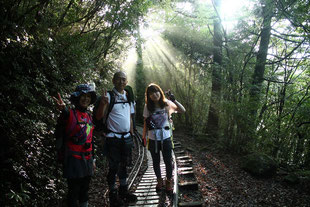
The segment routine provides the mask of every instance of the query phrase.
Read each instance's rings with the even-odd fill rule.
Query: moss
[[[276,172],[278,167],[277,163],[270,157],[264,154],[260,153],[255,153],[248,155],[243,158],[241,164],[243,169],[253,175],[263,177],[270,177],[274,175],[275,175]]]

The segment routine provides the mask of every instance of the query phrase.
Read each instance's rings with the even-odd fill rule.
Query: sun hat
[[[83,94],[85,94],[90,93],[91,95],[91,103],[89,104],[93,104],[96,100],[97,96],[96,97],[96,93],[93,86],[88,84],[81,84],[79,85],[78,85],[73,93],[71,94],[70,101],[75,104],[79,99],[79,97]]]

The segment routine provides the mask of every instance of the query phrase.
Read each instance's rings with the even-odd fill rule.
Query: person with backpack
[[[136,202],[137,199],[135,195],[128,191],[127,176],[128,156],[130,156],[133,145],[132,135],[133,129],[131,115],[134,111],[133,106],[129,103],[128,93],[126,93],[125,88],[127,84],[127,76],[123,71],[119,71],[114,74],[112,81],[113,81],[114,86],[111,92],[104,89],[101,97],[99,97],[95,105],[93,115],[96,125],[96,127],[102,125],[104,133],[103,134],[105,154],[107,157],[109,164],[109,170],[107,176],[107,180],[109,188],[109,196],[110,206],[121,206],[127,203]],[[116,175],[118,175],[120,185],[117,191],[116,183]]]
[[[167,95],[170,100],[168,100],[159,85],[152,83],[147,86],[145,93],[145,103],[143,115],[144,119],[143,135],[142,136],[145,147],[147,145],[152,157],[154,171],[157,178],[156,192],[163,189],[163,179],[161,175],[160,162],[160,150],[162,154],[166,169],[166,173],[165,188],[167,193],[172,193],[172,139],[171,141],[172,134],[172,128],[170,120],[172,113],[183,113],[187,110],[177,101],[171,91],[168,92]]]
[[[63,175],[67,180],[68,187],[67,202],[69,207],[88,207],[88,193],[91,176],[93,177],[95,166],[93,139],[92,135],[94,127],[91,116],[87,110],[89,106],[96,101],[96,94],[93,88],[87,84],[79,84],[70,96],[70,100],[74,107],[70,108],[66,107],[59,93],[58,94],[58,98],[53,97],[56,102],[58,107],[62,112],[58,119],[55,132],[56,140],[56,148],[58,151],[58,155],[59,161],[61,161],[63,165]]]

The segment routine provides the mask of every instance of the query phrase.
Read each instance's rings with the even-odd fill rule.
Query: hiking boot
[[[110,190],[109,195],[110,207],[115,207],[124,206],[124,202],[118,197],[117,191],[115,188],[114,190]]]
[[[128,186],[126,185],[124,186],[120,186],[119,189],[119,198],[123,200],[126,203],[135,203],[137,200],[137,196],[133,194],[128,191]]]
[[[166,189],[167,193],[172,193],[173,191],[173,184],[172,179],[166,179]]]
[[[163,179],[161,178],[157,178],[156,192],[157,191],[161,191],[163,187]]]

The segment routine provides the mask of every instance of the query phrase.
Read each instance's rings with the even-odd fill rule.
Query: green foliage
[[[20,1],[1,1],[0,10],[3,17],[0,21],[0,67],[6,70],[0,76],[1,85],[0,102],[0,129],[4,138],[1,146],[0,205],[13,206],[53,206],[64,197],[65,184],[61,176],[61,172],[54,159],[54,126],[58,113],[51,97],[60,92],[68,104],[69,95],[78,83],[95,82],[99,91],[104,87],[111,86],[111,77],[114,70],[120,68],[125,58],[124,53],[130,46],[132,36],[136,36],[139,59],[136,72],[138,109],[142,113],[145,87],[148,82],[157,82],[166,90],[170,88],[188,111],[174,120],[177,126],[199,134],[205,131],[210,101],[213,33],[212,22],[215,15],[213,5],[190,1],[192,5],[192,12],[181,10],[180,1],[165,1],[155,8],[160,10],[147,10],[156,1],[139,0],[135,1],[87,1],[61,0],[52,1],[22,0]],[[309,1],[276,1],[266,67],[263,80],[255,106],[249,102],[249,96],[260,37],[263,19],[261,15],[262,5],[256,4],[254,10],[249,10],[242,16],[236,28],[228,33],[223,31],[224,39],[221,80],[222,84],[221,102],[217,106],[220,112],[219,140],[212,140],[219,149],[229,148],[235,152],[246,152],[261,151],[277,160],[280,164],[306,168],[310,166],[309,112],[310,107],[309,84],[310,80],[309,61]],[[137,36],[137,29],[147,11],[156,13],[152,19],[165,28],[160,45],[147,45],[147,41]],[[258,113],[254,121],[249,112],[258,105]]]
[[[162,80],[162,85],[168,85],[175,93],[181,102],[185,107],[187,111],[183,117],[185,120],[179,120],[187,129],[196,133],[200,133],[204,132],[207,118],[210,95],[209,91],[210,87],[210,64],[212,52],[212,37],[209,32],[208,27],[209,22],[208,18],[213,14],[206,6],[193,4],[193,13],[187,13],[178,8],[178,1],[172,6],[170,11],[168,10],[165,16],[165,30],[163,33],[163,37],[170,42],[167,47],[172,47],[175,49],[167,52],[166,57],[171,57],[169,63],[177,65],[176,68],[165,65],[164,68],[171,68],[167,77],[173,77],[166,81]],[[153,62],[158,62],[163,60],[155,61]],[[201,109],[198,111],[194,109]],[[154,76],[157,71],[155,71]]]
[[[288,175],[284,177],[284,181],[288,183],[289,184],[294,185],[301,184],[301,188],[303,186],[305,190],[309,190],[310,178],[310,171],[304,170],[297,170],[299,171],[292,172],[288,174]]]
[[[12,190],[11,189],[9,194],[8,192],[8,197],[10,200],[14,200],[14,201],[17,205],[18,206],[24,206],[30,199],[30,195],[29,197],[30,192],[24,189],[21,183],[21,192],[17,193],[19,192],[15,192]]]
[[[0,10],[3,16],[0,21],[1,28],[0,37],[0,65],[6,72],[1,74],[0,113],[0,126],[2,134],[5,138],[0,151],[2,172],[0,178],[1,197],[0,206],[56,206],[58,201],[64,198],[64,181],[61,177],[61,168],[56,165],[53,133],[56,119],[59,113],[55,108],[52,96],[56,96],[58,91],[69,105],[68,97],[78,83],[95,82],[101,85],[111,81],[105,79],[111,71],[115,70],[120,53],[124,48],[123,40],[132,33],[143,14],[147,9],[149,2],[141,0],[137,1],[57,1],[47,1],[24,0],[20,1],[7,1],[1,2]]]
[[[221,101],[218,105],[220,112],[220,131],[221,137],[216,141],[221,145],[240,153],[247,153],[260,150],[278,160],[281,164],[286,165],[308,166],[310,162],[309,147],[309,120],[307,116],[309,107],[309,53],[308,49],[309,41],[308,15],[304,13],[309,7],[305,1],[278,1],[274,6],[275,11],[272,21],[272,31],[265,70],[260,79],[261,84],[253,86],[253,73],[261,36],[263,20],[262,11],[264,1],[252,1],[256,3],[253,10],[249,9],[241,17],[237,26],[231,31],[223,31],[224,39],[222,71],[221,75],[222,87]],[[156,78],[163,85],[172,87],[182,99],[187,111],[184,122],[193,131],[204,132],[209,107],[210,93],[210,69],[212,65],[210,54],[212,54],[212,39],[213,29],[211,25],[215,14],[213,8],[206,4],[200,5],[196,2],[190,2],[192,10],[182,10],[178,1],[171,3],[170,7],[160,14],[165,17],[165,31],[162,35],[177,51],[163,51],[176,67],[171,67],[167,64],[163,66],[158,63],[166,61],[152,57],[157,64],[153,66],[151,76],[155,78],[157,73],[163,74],[163,70],[169,70],[166,74],[170,77],[168,81],[163,77]],[[251,87],[257,94],[254,100],[249,98]],[[183,77],[180,82],[175,76]],[[256,110],[258,116],[252,116]]]

